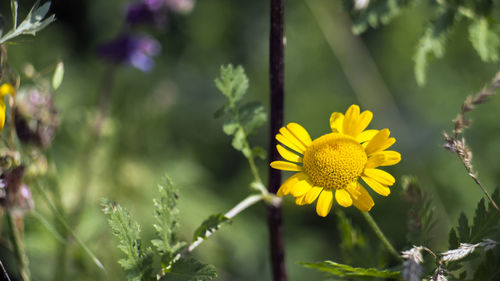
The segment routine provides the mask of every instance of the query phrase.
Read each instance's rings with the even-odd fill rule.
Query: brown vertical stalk
[[[283,124],[284,79],[284,0],[271,0],[270,27],[270,120],[270,132],[269,161],[278,160],[279,156],[276,148],[277,142],[274,137]],[[274,281],[286,281],[287,277],[285,263],[281,204],[269,205],[267,211],[269,232],[270,236],[270,254],[273,278]],[[275,169],[269,168],[268,190],[272,193],[276,192],[281,183],[281,172]]]

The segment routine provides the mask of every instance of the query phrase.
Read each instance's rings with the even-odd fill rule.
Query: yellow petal
[[[281,186],[277,192],[277,196],[281,197],[286,195],[290,194],[291,191],[295,184],[304,179],[308,177],[305,173],[296,173],[286,180]]]
[[[372,154],[374,155],[382,154],[385,156],[385,160],[384,161],[380,166],[387,166],[394,165],[400,162],[401,160],[401,155],[399,152],[393,151],[383,151]]]
[[[302,169],[303,168],[299,165],[292,163],[284,161],[274,161],[270,163],[270,166],[275,169],[287,171],[301,171]]]
[[[355,183],[350,184],[346,187],[346,191],[350,194],[353,201],[353,205],[361,211],[366,212],[370,210],[374,206],[374,202],[372,198],[363,186],[358,182],[353,182]]]
[[[386,158],[384,154],[382,154],[379,152],[380,153],[373,154],[369,157],[366,164],[365,165],[365,169],[375,168],[382,165],[385,162]]]
[[[360,113],[360,109],[358,105],[351,105],[346,112],[344,120],[343,129],[343,133],[351,136],[356,137],[357,135],[355,134],[359,118]]]
[[[343,133],[343,128],[344,116],[343,114],[338,112],[333,112],[330,118],[330,126],[332,130],[332,132],[337,133]]]
[[[369,185],[374,191],[383,196],[388,196],[390,193],[390,189],[386,186],[384,186],[377,181],[369,177],[362,176],[362,178],[365,182],[365,183]]]
[[[377,181],[381,184],[386,186],[390,186],[394,184],[395,182],[395,178],[390,174],[382,170],[376,169],[365,169],[363,173],[364,175],[373,179]]]
[[[292,142],[284,136],[281,134],[277,134],[275,138],[281,143],[291,149],[299,153],[303,154],[305,150],[299,147]]]
[[[366,110],[360,114],[356,130],[357,135],[358,134],[365,130],[371,121],[373,117],[373,113],[371,111],[367,110]]]
[[[301,196],[296,198],[296,202],[295,200],[296,205],[303,205],[307,204],[304,200],[304,199],[306,195],[305,194]]]
[[[300,149],[304,151],[306,150],[306,146],[291,132],[285,127],[281,127],[279,131],[281,134],[291,142]]]
[[[3,98],[0,98],[0,132],[3,129],[5,121],[5,116],[6,106],[4,101]]]
[[[13,86],[9,83],[5,83],[0,86],[0,97],[2,97],[8,94],[14,95],[15,94],[15,90]]]
[[[360,143],[366,142],[372,139],[379,131],[374,129],[372,130],[367,130],[360,133],[356,138],[356,140]]]
[[[295,137],[303,143],[306,147],[310,145],[312,142],[311,138],[307,131],[300,125],[296,123],[289,123],[286,127]]]
[[[339,204],[340,205],[344,207],[348,207],[352,205],[352,201],[351,197],[347,191],[343,189],[337,189],[335,193],[335,197],[337,201]]]
[[[319,216],[326,217],[329,213],[331,209],[333,201],[333,195],[332,191],[327,190],[323,190],[320,194],[316,205],[316,211]]]
[[[322,187],[315,186],[309,190],[305,195],[303,201],[304,199],[305,204],[310,204],[315,201],[323,189]]]
[[[302,163],[302,157],[299,156],[292,152],[288,150],[284,147],[280,145],[278,145],[276,146],[279,153],[284,159],[289,161],[294,162]]]
[[[391,146],[395,141],[395,139],[393,138],[388,138],[391,132],[387,129],[383,129],[376,134],[367,145],[366,144],[365,150],[368,155],[370,155],[376,152],[384,150]]]
[[[309,181],[308,179],[303,179],[305,180],[301,180],[294,185],[290,192],[294,197],[300,197],[306,194],[313,186]]]

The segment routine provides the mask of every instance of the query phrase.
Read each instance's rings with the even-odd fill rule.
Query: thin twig
[[[490,87],[485,87],[479,92],[476,95],[467,97],[462,106],[461,110],[457,116],[453,121],[454,124],[453,135],[449,136],[445,131],[444,135],[445,141],[444,148],[457,155],[464,166],[468,174],[480,188],[495,209],[500,212],[500,209],[494,201],[488,192],[480,182],[475,172],[471,163],[472,157],[472,153],[470,149],[466,144],[463,134],[466,128],[470,126],[470,120],[466,118],[465,114],[473,110],[478,105],[488,101],[490,97],[494,95],[496,90],[500,87],[500,72],[498,72],[492,81]]]
[[[270,56],[269,60],[270,78],[270,136],[268,156],[269,161],[279,160],[279,156],[276,148],[277,142],[274,137],[278,132],[283,123],[284,83],[284,44],[285,40],[284,33],[284,0],[270,0]],[[267,214],[270,239],[270,253],[272,272],[274,281],[287,281],[287,274],[285,264],[285,257],[282,218],[281,203],[274,204],[276,205],[269,204],[267,208]],[[268,189],[270,193],[275,194],[281,182],[281,171],[269,167]]]
[[[20,236],[15,224],[10,211],[8,207],[6,211],[6,215],[7,221],[9,234],[10,234],[14,252],[19,268],[19,272],[23,281],[30,281],[30,275],[29,270],[27,264],[27,258],[26,258]]]
[[[399,260],[403,259],[401,257],[386,237],[382,231],[369,213],[370,212],[361,212],[363,216],[366,220],[368,224],[372,229],[375,233],[377,237],[381,240],[382,243],[391,254]]]
[[[0,266],[2,269],[3,273],[7,280],[7,281],[11,281],[11,280],[2,262],[1,261],[0,259]]]
[[[230,219],[234,217],[249,207],[255,204],[264,199],[264,195],[262,194],[258,194],[256,195],[251,195],[246,198],[239,203],[226,213],[224,216]],[[187,252],[191,252],[210,236],[215,232],[207,232],[205,236],[205,238],[200,237],[195,241],[188,246],[187,251]]]

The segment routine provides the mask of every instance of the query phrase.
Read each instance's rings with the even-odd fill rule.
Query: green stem
[[[18,264],[21,277],[22,281],[30,281],[29,274],[29,270],[27,266],[27,262],[26,258],[20,237],[15,224],[11,213],[9,209],[7,208],[6,216],[7,220],[9,235],[10,235],[13,246],[14,253]]]
[[[60,224],[67,233],[72,236],[79,246],[83,249],[96,265],[100,269],[106,274],[107,273],[104,267],[97,257],[94,254],[79,237],[70,226],[64,217],[57,209],[52,202],[44,190],[38,183],[34,185],[37,189],[37,190],[42,196],[45,202],[49,207]]]
[[[388,240],[382,231],[369,213],[370,212],[361,212],[363,216],[366,220],[369,226],[370,226],[382,243],[387,249],[391,254],[399,260],[401,260],[401,257],[392,245]]]

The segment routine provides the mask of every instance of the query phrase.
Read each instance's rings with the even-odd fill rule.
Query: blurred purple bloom
[[[145,24],[153,24],[157,27],[163,27],[166,21],[166,14],[163,10],[163,4],[162,0],[144,0],[144,1],[133,3],[128,6],[126,10],[126,22],[132,25]]]
[[[158,55],[161,49],[161,46],[158,41],[151,37],[145,36],[123,35],[103,45],[98,48],[98,53],[102,56],[115,63],[127,63],[145,72],[150,71],[154,66],[154,60],[150,57]]]

